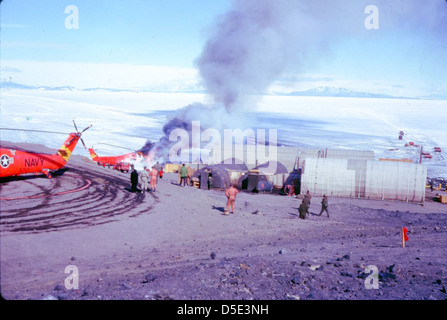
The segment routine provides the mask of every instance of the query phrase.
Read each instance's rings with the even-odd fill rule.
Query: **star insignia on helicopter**
[[[0,157],[0,164],[2,168],[8,168],[10,164],[12,164],[14,161],[14,159],[9,157],[8,155],[4,154]]]

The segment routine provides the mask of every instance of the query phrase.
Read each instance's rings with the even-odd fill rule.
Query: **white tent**
[[[329,196],[390,200],[398,200],[410,202],[425,202],[425,185],[427,174],[427,168],[421,165],[417,164],[401,162],[385,162],[369,160],[336,159],[324,158],[308,158],[304,161],[301,182],[301,192],[304,193],[308,190],[315,195],[321,195],[325,194]]]
[[[425,202],[425,189],[427,174],[427,168],[418,164],[399,162],[368,161],[367,166],[366,186],[365,197],[373,199],[383,199],[398,200],[410,202]]]

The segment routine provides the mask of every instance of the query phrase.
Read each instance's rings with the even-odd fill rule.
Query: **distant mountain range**
[[[365,92],[355,91],[344,88],[326,87],[320,87],[312,89],[305,91],[298,91],[287,93],[272,93],[276,95],[297,96],[305,96],[328,97],[346,97],[369,98],[377,98],[400,99],[414,99],[414,98],[395,96],[384,94],[380,94]]]
[[[340,97],[373,98],[400,99],[414,99],[447,100],[447,94],[433,94],[417,98],[413,97],[394,96],[386,94],[380,94],[367,92],[355,91],[344,88],[328,87],[318,87],[307,91],[279,92],[272,91],[267,93],[268,95],[289,96],[323,97]],[[90,91],[125,92],[165,92],[198,93],[206,93],[206,90],[195,87],[178,87],[174,89],[164,88],[128,89],[100,88],[90,88],[80,89],[70,86],[58,86],[54,87],[48,86],[34,86],[21,84],[9,81],[5,82],[1,82],[1,88],[6,89],[44,90],[53,91]]]
[[[11,89],[34,90],[61,91],[76,91],[91,92],[95,91],[118,92],[167,92],[198,93],[205,93],[205,90],[198,89],[185,87],[180,88],[178,87],[169,89],[168,87],[145,88],[141,89],[137,88],[133,89],[131,88],[127,89],[107,88],[100,87],[92,88],[84,88],[82,89],[71,86],[53,86],[55,87],[47,86],[38,86],[26,85],[9,81],[5,82],[1,82],[1,89]]]
[[[76,90],[74,87],[68,86],[48,87],[50,86],[33,86],[16,83],[8,81],[9,82],[1,82],[1,88],[4,89],[16,89],[37,90],[43,90],[56,91],[60,91],[67,90],[72,91]]]

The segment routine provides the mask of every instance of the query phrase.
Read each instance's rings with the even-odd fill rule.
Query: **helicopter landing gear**
[[[53,177],[53,173],[51,171],[47,170],[43,170],[43,172],[46,176],[48,179],[52,179]]]

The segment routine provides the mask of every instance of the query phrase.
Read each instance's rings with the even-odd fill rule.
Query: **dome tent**
[[[271,161],[256,167],[245,174],[240,178],[238,182],[238,186],[240,189],[247,190],[252,192],[265,191],[273,191],[274,185],[272,177],[278,175],[288,174],[288,170],[282,163],[275,161]]]
[[[208,181],[211,181],[209,188],[224,189],[229,187],[231,183],[231,179],[229,171],[237,171],[246,172],[248,169],[245,164],[237,164],[233,160],[231,164],[227,164],[223,163],[215,165],[206,166],[198,170],[194,173],[193,178],[198,178],[200,181],[200,188],[204,189],[208,188]],[[225,161],[228,163],[230,161]]]

